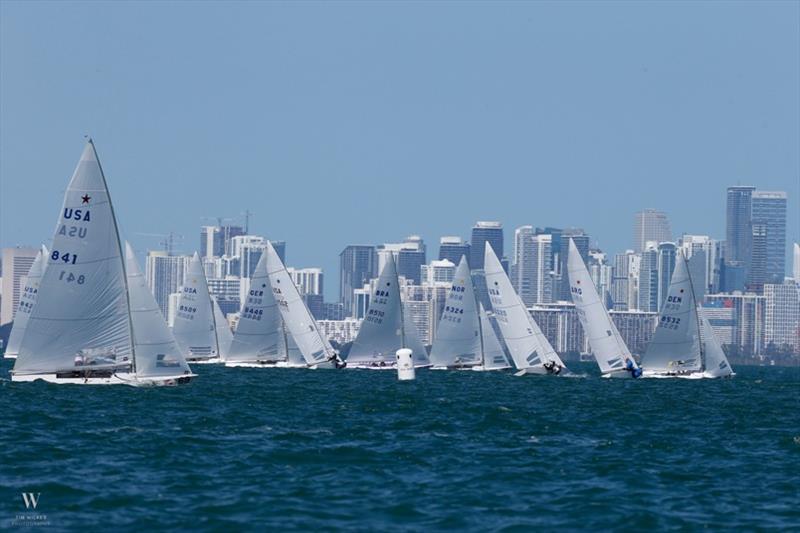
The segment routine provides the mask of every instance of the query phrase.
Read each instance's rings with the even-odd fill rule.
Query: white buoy
[[[412,357],[412,350],[405,348],[403,348],[396,351],[398,380],[415,380],[415,370]]]

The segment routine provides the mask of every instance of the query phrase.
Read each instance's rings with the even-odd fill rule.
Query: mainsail
[[[219,356],[212,305],[204,270],[199,255],[195,252],[189,263],[183,286],[179,295],[177,312],[174,320],[173,333],[187,360],[201,360],[215,358]]]
[[[431,349],[430,358],[431,364],[435,367],[468,366],[481,364],[482,360],[482,340],[480,334],[481,327],[479,314],[469,267],[463,255],[455,273],[452,285],[447,295],[443,312],[439,321],[434,342]]]
[[[284,339],[280,312],[274,299],[267,272],[267,254],[263,252],[260,258],[251,278],[250,287],[246,299],[241,307],[239,320],[231,346],[228,361],[237,362],[254,362],[271,363],[281,361],[286,359],[283,349]]]
[[[31,312],[37,300],[40,282],[47,263],[48,252],[45,246],[42,246],[29,270],[14,319],[12,329],[10,333],[8,344],[4,356],[6,358],[13,359],[17,357],[20,344],[25,332]]]
[[[273,296],[283,319],[285,325],[303,356],[307,365],[324,366],[333,366],[337,355],[313,318],[280,258],[269,241],[265,252],[266,258],[266,267]]]
[[[424,366],[429,364],[427,353],[411,321],[404,320],[404,309],[400,294],[399,283],[393,254],[388,254],[388,259],[371,296],[367,314],[353,343],[347,359],[348,365],[355,366],[387,366],[394,365],[396,360],[396,351],[401,348],[408,348],[412,350],[412,356],[415,366]]]
[[[79,369],[90,365],[94,368],[132,369],[132,336],[124,258],[106,182],[91,139],[85,146],[77,167],[66,190],[46,268],[40,282],[37,302],[31,312],[27,327],[20,344],[13,374],[49,374]]]
[[[214,320],[219,357],[223,361],[227,360],[233,338],[233,334],[229,324],[218,303],[216,298],[211,296]]]
[[[584,331],[588,339],[591,350],[603,374],[618,371],[625,371],[629,360],[632,368],[636,368],[636,364],[630,352],[618,332],[599,296],[593,282],[576,246],[570,237],[567,265],[572,299],[576,307],[578,316]]]
[[[662,305],[656,330],[650,343],[642,359],[641,366],[646,372],[653,373],[693,372],[701,370],[702,366],[698,316],[693,288],[686,260],[682,252],[679,252],[666,299]]]
[[[482,347],[482,365],[485,370],[489,370],[509,368],[510,366],[501,343],[495,332],[494,328],[483,305],[479,303],[479,307],[481,334],[483,340]]]
[[[554,363],[561,367],[565,366],[514,290],[490,244],[487,242],[485,246],[485,273],[487,288],[495,317],[515,365],[519,369],[542,369],[546,363]]]
[[[137,376],[142,377],[167,376],[178,376],[190,373],[190,369],[184,358],[178,345],[169,329],[140,269],[131,246],[126,242],[126,265],[130,302],[131,320],[133,327],[134,348]]]
[[[709,377],[715,378],[731,376],[733,371],[719,342],[714,333],[711,325],[708,320],[702,312],[702,308],[698,308],[700,318],[701,330],[701,340],[703,347],[705,374]]]

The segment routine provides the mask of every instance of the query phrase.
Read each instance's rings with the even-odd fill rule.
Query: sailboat
[[[388,254],[388,259],[380,275],[374,290],[371,295],[367,314],[353,343],[347,359],[348,368],[391,369],[396,368],[396,351],[402,348],[411,349],[413,362],[415,367],[431,366],[427,352],[417,333],[416,328],[411,321],[406,319],[404,307],[400,295],[399,282],[394,258],[392,254]]]
[[[641,372],[599,297],[596,289],[582,258],[572,239],[570,238],[567,264],[571,295],[580,321],[603,377],[618,378],[638,377]]]
[[[656,330],[641,362],[644,377],[664,378],[677,377],[694,379],[730,376],[732,371],[723,354],[720,361],[721,346],[717,352],[715,344],[716,340],[709,324],[705,342],[701,341],[701,322],[692,282],[685,256],[679,251],[666,299],[662,305]],[[711,362],[714,366],[707,374],[709,352],[711,352]]]
[[[230,352],[225,364],[231,367],[254,367],[307,366],[301,355],[299,363],[295,357],[294,365],[289,363],[290,353],[299,353],[293,340],[294,350],[290,350],[290,341],[271,288],[267,268],[267,254],[263,253],[260,258],[251,278],[250,288],[245,301],[241,307],[239,321],[230,346]]]
[[[443,313],[438,325],[436,338],[431,349],[430,360],[433,369],[461,369],[490,370],[510,368],[483,306],[478,302],[466,258],[462,256],[446,299]]]
[[[277,305],[286,329],[295,343],[296,351],[292,348],[284,332],[284,348],[287,352],[286,356],[288,364],[293,366],[297,361],[296,355],[297,351],[301,353],[306,366],[312,368],[342,368],[344,364],[321,331],[312,316],[287,270],[271,243],[268,240],[265,252],[267,273],[274,300]]]
[[[187,382],[193,375],[177,347],[139,270],[131,251],[124,255],[108,188],[93,143],[89,140],[66,190],[46,268],[40,281],[37,301],[30,314],[12,373],[12,381],[28,381],[43,380],[54,383],[89,384],[167,385]]]
[[[553,348],[514,290],[500,262],[488,241],[485,246],[485,273],[487,288],[494,315],[518,372],[514,375],[535,374],[553,374],[558,375],[568,373],[566,367]]]
[[[29,270],[14,320],[7,347],[3,358],[12,359],[16,359],[19,351],[20,344],[25,332],[30,314],[37,300],[40,282],[44,269],[46,268],[48,251],[44,245],[37,254]]]
[[[701,344],[703,348],[704,364],[703,378],[716,378],[731,377],[735,375],[730,365],[719,341],[714,333],[711,325],[709,321],[702,311],[702,308],[698,308],[700,323]]]
[[[184,283],[179,294],[177,310],[173,326],[173,333],[187,360],[194,363],[212,363],[221,361],[221,353],[212,301],[209,292],[204,270],[199,255],[195,252],[189,263]]]

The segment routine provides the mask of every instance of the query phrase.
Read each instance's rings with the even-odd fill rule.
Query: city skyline
[[[800,60],[797,3],[695,5],[690,16],[667,5],[507,4],[503,10],[475,3],[453,12],[444,3],[422,6],[393,4],[380,11],[350,6],[255,4],[247,11],[236,5],[202,4],[188,14],[175,5],[5,3],[0,24],[0,56],[5,74],[0,81],[0,246],[36,245],[50,237],[64,181],[74,167],[85,133],[95,138],[123,230],[139,254],[159,247],[160,238],[137,235],[175,232],[182,252],[196,251],[198,227],[251,210],[250,232],[289,243],[288,263],[336,273],[339,253],[348,244],[395,242],[416,233],[432,246],[444,235],[466,238],[475,220],[501,220],[508,244],[514,228],[524,225],[583,228],[610,254],[631,248],[631,222],[634,212],[651,207],[668,213],[674,234],[708,234],[721,239],[725,231],[725,188],[738,183],[788,193],[787,242],[799,241],[800,111]],[[178,41],[173,33],[176,26],[188,28]],[[215,28],[218,38],[206,40],[206,28]],[[43,16],[60,24],[40,25]]]

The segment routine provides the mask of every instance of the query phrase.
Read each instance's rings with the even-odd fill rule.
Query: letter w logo
[[[21,493],[26,507],[28,509],[32,508],[36,510],[41,493],[34,493]]]

